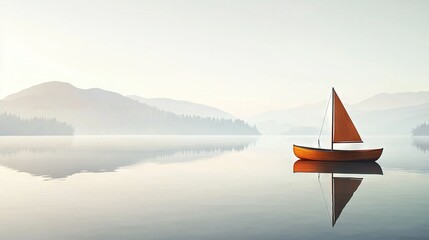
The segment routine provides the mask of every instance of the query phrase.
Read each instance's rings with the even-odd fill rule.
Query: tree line
[[[74,131],[73,127],[66,123],[57,121],[55,118],[51,118],[35,117],[27,119],[23,119],[16,115],[8,113],[0,113],[0,135],[57,135],[73,135]]]
[[[193,116],[177,115],[172,113],[155,110],[150,108],[151,111],[147,111],[143,114],[131,114],[128,116],[117,116],[113,110],[110,116],[105,116],[104,120],[98,123],[98,125],[104,125],[103,129],[98,132],[89,132],[92,134],[140,134],[144,135],[148,134],[159,135],[259,135],[259,132],[255,126],[251,126],[242,120],[222,119]],[[70,124],[58,121],[54,118],[40,117],[35,117],[26,119],[10,113],[0,113],[0,135],[73,135],[75,132],[75,127]],[[80,119],[92,118],[84,114]],[[88,132],[83,132],[81,133],[88,134]],[[81,127],[83,125],[77,124]]]

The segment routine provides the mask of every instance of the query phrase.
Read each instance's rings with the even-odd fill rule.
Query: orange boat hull
[[[383,151],[382,147],[381,149],[356,150],[335,150],[327,149],[315,148],[293,145],[293,151],[296,157],[306,160],[325,161],[375,161],[379,159]]]

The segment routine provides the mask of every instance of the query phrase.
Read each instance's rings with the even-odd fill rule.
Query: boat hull
[[[293,151],[296,157],[300,159],[306,160],[323,161],[336,161],[340,162],[343,161],[349,162],[351,161],[356,162],[363,161],[361,162],[370,161],[377,161],[380,157],[383,151],[383,148],[377,149],[355,150],[336,150],[316,148],[307,147],[303,146],[293,145]]]

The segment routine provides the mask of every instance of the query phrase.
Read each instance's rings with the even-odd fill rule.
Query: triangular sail
[[[340,99],[333,89],[333,136],[332,143],[350,143],[363,142],[358,132],[346,110]]]
[[[332,226],[334,226],[342,211],[346,205],[352,197],[354,193],[360,185],[363,178],[345,178],[333,177],[333,201]]]

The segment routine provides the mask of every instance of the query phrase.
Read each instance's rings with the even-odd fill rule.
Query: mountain
[[[164,98],[146,98],[134,95],[128,96],[128,97],[137,101],[162,110],[174,113],[178,115],[193,116],[207,117],[211,118],[228,119],[234,119],[236,118],[232,115],[219,109],[206,105],[194,103],[186,101],[181,101],[172,99]]]
[[[287,109],[278,110],[261,113],[247,120],[256,125],[262,134],[280,134],[295,135],[304,134],[306,135],[314,133],[314,135],[319,133],[327,105],[327,102],[316,103]],[[305,133],[304,132],[299,131],[305,129]]]
[[[47,82],[29,88],[8,96],[0,101],[0,107],[3,111],[13,113],[25,118],[38,117],[54,118],[59,121],[68,123],[72,125],[76,134],[155,134],[206,134],[210,135],[233,134],[259,134],[257,129],[240,120],[222,120],[198,117],[181,116],[143,104],[117,93],[96,88],[90,89],[79,89],[68,83],[60,82]]]
[[[399,134],[410,134],[411,130],[421,123],[429,122],[429,91],[424,92],[388,93],[379,94],[369,98],[357,104],[351,105],[346,104],[346,108],[357,128],[362,135]],[[321,103],[311,104],[293,108],[262,113],[255,116],[248,120],[256,125],[262,134],[310,134],[317,135],[320,130],[326,108],[326,103]],[[331,118],[329,107],[324,128],[324,133],[329,130]]]
[[[321,124],[326,107],[327,103],[325,102],[318,102],[320,103],[311,104],[298,107],[291,108],[279,110],[265,112],[257,115],[251,118],[250,121],[257,123],[271,121],[273,121],[289,127],[299,125],[310,125]]]
[[[364,111],[378,111],[404,107],[415,106],[429,103],[429,91],[422,91],[418,92],[414,92],[392,93],[384,93],[378,94],[362,101],[354,105],[355,108]]]
[[[429,119],[429,104],[423,104],[421,105],[395,108],[386,110],[372,111],[363,111],[356,114],[352,118],[359,131],[363,134],[374,135],[389,134],[410,135],[413,128]]]

